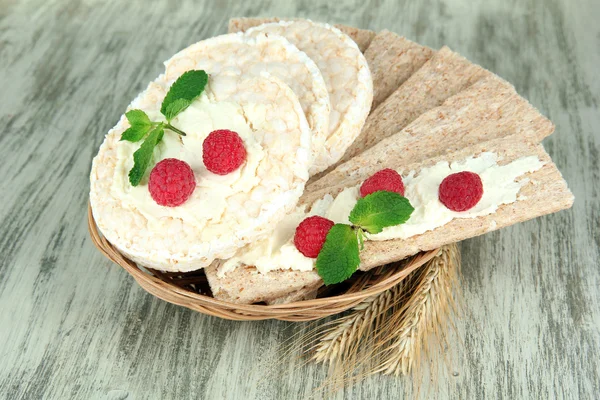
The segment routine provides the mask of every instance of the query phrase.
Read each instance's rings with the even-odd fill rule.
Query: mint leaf
[[[168,121],[172,120],[172,119],[182,111],[186,109],[191,103],[189,100],[181,98],[174,101],[168,105],[165,111],[165,116]]]
[[[372,234],[380,233],[386,227],[398,225],[407,221],[414,210],[409,201],[398,193],[386,191],[378,191],[358,200],[349,217],[349,221]]]
[[[152,159],[153,151],[155,147],[160,141],[164,134],[164,128],[162,124],[160,124],[151,131],[138,150],[135,151],[133,155],[134,161],[134,165],[129,173],[129,180],[132,186],[137,186],[143,177]]]
[[[120,140],[125,141],[136,142],[142,139],[148,132],[150,128],[141,128],[134,126],[132,126],[123,132]]]
[[[343,224],[335,224],[330,230],[327,235],[326,240],[316,260],[316,268],[319,275],[323,280],[326,285],[342,282],[350,277],[358,268],[360,261],[357,235],[351,226]]]
[[[134,109],[127,112],[125,115],[128,120],[132,126],[141,126],[150,127],[151,123],[150,119],[144,111],[138,109]]]
[[[162,103],[161,108],[161,113],[167,118],[168,122],[178,114],[186,109],[203,91],[208,81],[208,76],[204,70],[192,70],[184,73],[174,82]],[[179,101],[177,106],[171,105],[178,101]],[[187,104],[185,104],[179,100],[187,101]]]
[[[132,142],[136,142],[142,139],[148,132],[151,128],[152,124],[149,118],[146,113],[140,110],[135,109],[128,111],[125,115],[131,126],[131,127],[124,131],[122,135],[120,140],[124,140]]]

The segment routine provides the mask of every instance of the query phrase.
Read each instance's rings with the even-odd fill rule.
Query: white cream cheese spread
[[[111,189],[113,195],[122,200],[124,206],[135,208],[147,218],[150,229],[160,229],[162,218],[180,218],[200,231],[206,240],[219,233],[214,230],[226,232],[240,214],[229,208],[225,211],[227,204],[226,198],[242,193],[249,197],[259,181],[257,169],[265,154],[261,146],[254,137],[253,128],[260,129],[261,121],[265,121],[263,105],[241,105],[230,102],[212,102],[204,95],[172,121],[173,126],[185,132],[185,137],[166,129],[163,139],[154,152],[153,165],[164,158],[176,158],[189,164],[194,172],[197,186],[192,195],[185,203],[177,207],[164,207],[159,205],[151,198],[147,185],[147,178],[134,188],[128,181],[128,174],[133,165],[133,153],[142,143],[121,142],[117,152],[117,160],[115,176]],[[227,129],[237,132],[243,141],[247,152],[247,160],[238,170],[223,176],[211,173],[204,166],[202,156],[202,144],[209,133],[218,129]],[[253,194],[257,207],[254,214],[258,215],[262,199],[259,193]],[[152,121],[164,120],[161,114],[156,112],[149,116]],[[241,208],[249,205],[240,204]]]
[[[368,235],[368,240],[404,239],[430,231],[446,224],[456,218],[473,218],[494,213],[500,205],[512,203],[520,200],[518,195],[521,187],[528,183],[528,178],[517,180],[523,175],[540,169],[545,164],[535,156],[523,157],[504,165],[498,165],[498,154],[486,152],[475,157],[471,157],[459,162],[440,162],[419,172],[411,171],[403,175],[406,197],[414,207],[414,211],[408,221],[401,225],[385,228],[380,234]],[[239,250],[235,256],[222,263],[218,272],[220,276],[241,265],[255,266],[259,272],[264,273],[275,270],[295,270],[306,271],[314,268],[315,259],[305,257],[294,247],[293,238],[297,225],[307,216],[318,215],[328,218],[337,223],[349,223],[348,217],[359,197],[359,186],[344,189],[334,200],[330,194],[314,203],[309,212],[303,207],[299,207],[279,224],[270,238],[253,243]],[[478,204],[471,209],[463,212],[455,212],[445,207],[438,199],[438,188],[444,178],[451,174],[463,171],[470,171],[479,174],[482,181],[484,193]]]

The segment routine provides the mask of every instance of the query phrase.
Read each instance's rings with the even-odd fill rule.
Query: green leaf
[[[181,98],[183,99],[178,99],[168,105],[164,114],[167,120],[170,121],[177,115],[188,107],[191,103],[191,101]]]
[[[167,119],[169,121],[179,113],[186,109],[203,91],[208,81],[208,76],[204,70],[192,70],[184,73],[174,82],[162,103],[161,108],[161,112]],[[188,101],[185,105],[183,101]],[[174,105],[177,101],[178,105]]]
[[[127,112],[125,115],[128,120],[132,126],[143,126],[150,127],[151,123],[150,119],[144,111],[138,109],[134,109]]]
[[[137,186],[143,177],[151,161],[154,149],[164,135],[164,128],[162,124],[159,124],[156,128],[151,131],[138,150],[134,152],[133,156],[134,160],[134,165],[129,173],[129,180],[132,186]]]
[[[125,141],[136,142],[142,139],[147,133],[149,129],[150,128],[141,128],[134,126],[132,126],[123,132],[120,140]]]
[[[122,135],[120,140],[124,140],[132,142],[136,142],[142,139],[148,132],[151,128],[152,124],[148,116],[143,111],[139,110],[129,110],[125,115],[129,122],[131,127],[124,131]]]
[[[386,227],[398,225],[406,222],[414,210],[409,201],[398,193],[386,191],[378,191],[358,200],[349,217],[349,221],[372,234],[380,233]]]
[[[344,224],[335,224],[330,230],[327,235],[326,240],[317,258],[316,265],[317,272],[326,285],[342,282],[350,277],[358,268],[360,261],[357,235],[352,227]]]

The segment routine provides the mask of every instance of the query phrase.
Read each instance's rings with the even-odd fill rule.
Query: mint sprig
[[[326,285],[342,282],[350,277],[356,270],[360,263],[358,241],[355,230],[350,225],[342,224],[335,224],[330,230],[327,235],[326,240],[317,258],[316,267],[318,273]]]
[[[349,215],[349,220],[354,225],[337,224],[333,226],[327,235],[323,247],[316,260],[316,270],[326,285],[340,283],[347,279],[357,270],[360,263],[359,250],[363,250],[366,233],[374,234],[379,233],[386,227],[403,224],[409,219],[414,209],[406,198],[397,193],[388,191],[378,191],[359,199]]]
[[[139,142],[148,134],[141,146],[134,154],[134,165],[129,173],[129,180],[132,186],[137,186],[142,179],[152,159],[153,150],[162,139],[164,135],[164,130],[168,129],[182,136],[186,136],[185,132],[173,126],[171,122],[175,117],[186,109],[203,93],[208,81],[208,74],[202,70],[193,70],[183,73],[171,86],[161,105],[161,112],[168,122],[152,122],[144,111],[136,109],[128,111],[125,115],[131,126],[122,133],[121,141]]]

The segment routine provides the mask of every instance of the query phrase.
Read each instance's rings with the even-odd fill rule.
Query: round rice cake
[[[316,158],[317,150],[323,147],[328,134],[330,111],[330,102],[326,83],[318,67],[307,55],[282,37],[269,37],[265,35],[245,36],[242,32],[219,36],[198,42],[181,51],[165,62],[167,80],[172,81],[184,71],[192,69],[201,69],[210,74],[216,74],[229,77],[229,80],[223,79],[224,84],[233,84],[242,76],[259,76],[264,70],[280,79],[289,86],[298,97],[312,132],[312,157]]]
[[[296,204],[308,179],[308,169],[311,165],[310,146],[311,131],[297,97],[285,83],[263,71],[258,77],[231,79],[230,75],[211,74],[204,93],[172,121],[172,125],[186,132],[187,136],[182,137],[166,129],[162,140],[154,151],[153,161],[140,185],[133,187],[128,180],[128,173],[133,165],[133,153],[142,144],[120,141],[122,133],[130,126],[124,115],[109,132],[92,163],[90,200],[94,217],[103,235],[126,256],[143,266],[164,271],[189,271],[203,268],[218,258],[230,258],[237,249],[270,233],[272,229]],[[147,179],[153,165],[164,158],[177,158],[187,162],[195,173],[196,187],[191,197],[179,207],[161,207],[153,201],[148,190]],[[228,175],[220,176],[207,171],[202,160],[202,142],[215,129],[229,129],[238,133],[246,146],[247,158],[244,165]],[[141,109],[154,121],[163,121],[160,106],[175,76],[162,75],[132,102],[129,109]]]
[[[331,106],[328,135],[324,146],[317,154],[317,158],[310,171],[311,175],[322,171],[339,161],[347,149],[359,134],[369,113],[373,98],[373,85],[370,71],[366,59],[354,41],[338,29],[327,24],[316,23],[306,19],[263,24],[246,31],[246,35],[253,37],[263,34],[283,36],[311,58],[319,68],[328,88]]]

